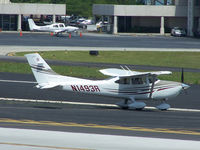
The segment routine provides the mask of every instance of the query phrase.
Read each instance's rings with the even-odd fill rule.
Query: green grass
[[[39,52],[41,56],[47,59],[62,60],[67,61],[88,62],[98,62],[111,63],[124,64],[141,65],[158,66],[162,66],[186,68],[200,68],[200,52],[155,52],[123,51],[100,51],[98,56],[90,56],[88,51],[53,51],[49,52]],[[29,53],[31,52],[24,52],[22,53],[16,53],[16,56],[24,56],[24,54]]]
[[[63,66],[57,66],[51,65],[52,69],[59,74],[63,75],[79,77],[87,78],[102,79],[108,77],[106,76],[105,76],[99,72],[99,68],[100,70],[101,68],[81,67]],[[29,67],[28,63],[22,63],[6,62],[0,61],[0,72],[9,72],[18,73],[31,74],[32,72],[30,66]]]
[[[62,66],[51,66],[54,71],[60,74],[65,75],[79,77],[84,78],[103,79],[108,77],[103,75],[98,70],[102,68],[84,67],[80,67]],[[26,63],[20,63],[6,62],[2,62],[1,60],[0,65],[0,72],[6,72],[23,73],[27,73],[32,74],[30,66]],[[185,83],[194,84],[200,84],[200,73],[189,73],[185,72],[184,77],[185,75]],[[167,75],[159,76],[159,79],[176,81],[180,82],[180,78],[181,74],[178,72],[173,72],[173,74],[171,75]]]
[[[18,63],[8,62],[0,61],[0,72],[6,72],[21,73],[30,73],[28,74],[32,73],[29,65],[24,63]]]

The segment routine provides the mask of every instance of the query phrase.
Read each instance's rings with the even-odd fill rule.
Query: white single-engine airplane
[[[189,88],[189,86],[185,84],[176,82],[159,80],[156,76],[166,74],[171,74],[171,71],[146,72],[141,72],[131,71],[128,67],[120,69],[113,68],[100,70],[100,72],[104,74],[112,77],[113,78],[102,80],[91,80],[78,78],[67,76],[63,76],[58,74],[54,72],[38,53],[30,54],[25,55],[32,69],[32,71],[38,84],[36,87],[42,89],[57,89],[70,91],[75,92],[79,92],[91,94],[94,94],[119,98],[121,98],[125,100],[116,104],[121,108],[138,109],[142,109],[147,105],[143,102],[135,101],[138,100],[162,100],[163,103],[155,108],[162,110],[166,110],[170,108],[170,105],[165,103],[167,99],[177,96],[182,90]]]
[[[74,33],[78,32],[79,28],[71,26],[65,26],[64,23],[56,23],[49,25],[41,26],[37,26],[32,19],[28,19],[29,27],[31,31],[37,31],[48,32],[52,32],[55,34],[53,35],[58,35],[64,32],[70,33]]]

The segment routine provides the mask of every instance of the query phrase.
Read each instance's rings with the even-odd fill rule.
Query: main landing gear
[[[125,99],[125,100],[116,104],[117,105],[121,108],[124,109],[132,109],[141,110],[147,105],[143,102],[138,102],[133,99]]]
[[[130,109],[141,110],[147,105],[143,102],[138,102],[133,99],[125,99],[125,100],[115,104],[118,105],[120,108],[125,109]],[[168,104],[166,102],[167,99],[164,99],[160,105],[156,106],[157,109],[162,110],[168,110],[171,106]]]

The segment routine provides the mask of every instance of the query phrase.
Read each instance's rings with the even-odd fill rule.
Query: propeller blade
[[[184,68],[182,68],[181,71],[181,82],[184,83]]]

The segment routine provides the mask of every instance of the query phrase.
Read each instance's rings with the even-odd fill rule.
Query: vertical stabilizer
[[[52,82],[52,79],[56,76],[54,75],[59,75],[55,73],[51,68],[38,53],[34,53],[32,54],[26,54],[25,57],[27,58],[28,62],[31,67],[31,68],[36,80],[38,83],[39,84]]]
[[[28,19],[29,27],[31,31],[34,30],[38,29],[38,26],[34,23],[33,19]]]

